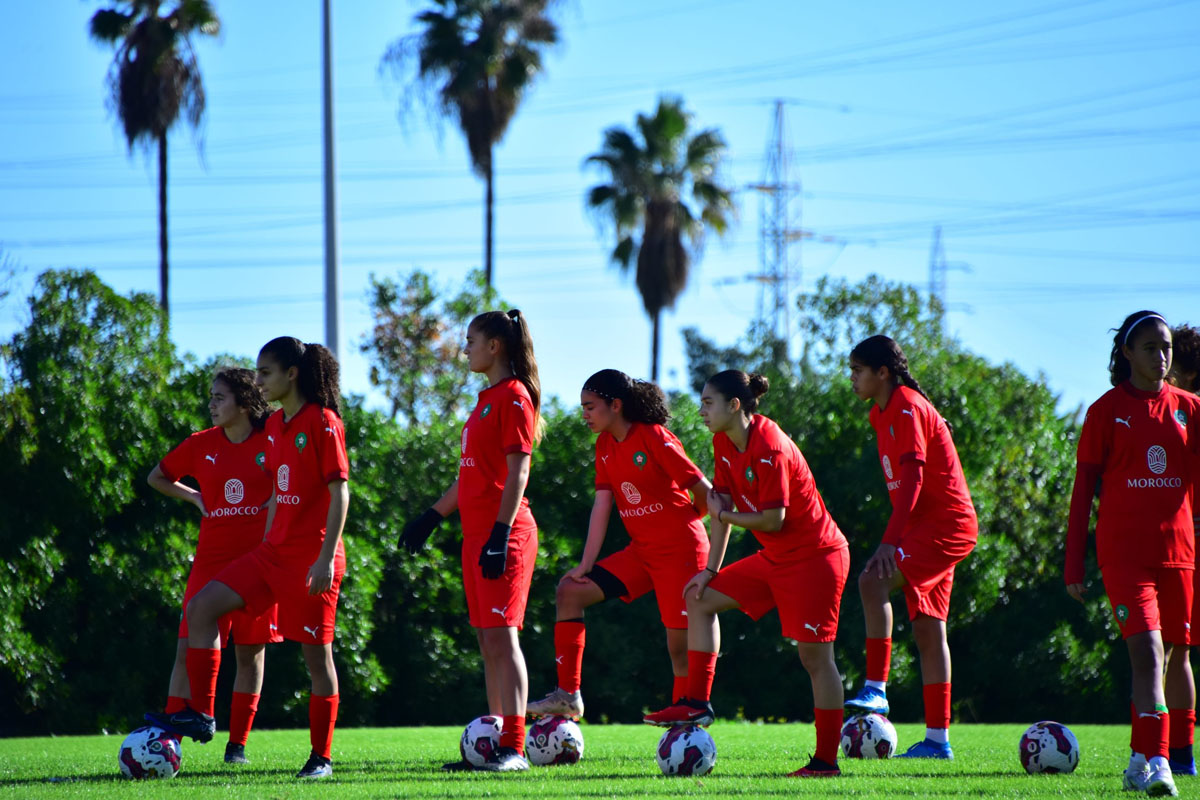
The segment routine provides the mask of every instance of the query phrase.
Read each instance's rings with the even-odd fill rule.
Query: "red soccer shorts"
[[[478,562],[481,551],[489,535],[474,535],[464,536],[461,554],[464,586],[471,626],[477,628],[522,627],[537,553],[538,540],[536,527],[521,529],[513,529],[509,539],[504,573],[498,579],[484,579]]]
[[[597,566],[602,567],[623,583],[628,592],[620,598],[627,604],[653,590],[655,594],[663,625],[669,629],[687,630],[688,624],[683,587],[706,566],[709,548],[706,537],[697,548],[672,554],[643,556],[631,545],[597,562]]]
[[[214,579],[226,585],[242,598],[249,614],[261,614],[272,605],[278,603],[278,628],[283,637],[304,644],[330,644],[334,637],[337,602],[346,565],[343,554],[335,559],[335,574],[330,590],[318,595],[309,595],[306,583],[311,564],[290,564],[278,560],[272,547],[265,543],[249,553],[235,560],[219,573]]]
[[[1193,568],[1154,568],[1129,565],[1111,565],[1101,570],[1105,588],[1123,638],[1148,631],[1160,630],[1164,643],[1184,644],[1188,642],[1193,593]]]
[[[1193,575],[1193,598],[1189,622],[1189,645],[1193,646],[1200,645],[1200,626],[1199,624],[1196,632],[1192,632],[1190,626],[1190,620],[1200,620],[1200,590],[1197,589],[1197,583],[1200,582],[1200,569],[1195,569]]]
[[[945,621],[948,615],[955,565],[974,550],[974,542],[962,542],[951,540],[932,542],[910,540],[897,547],[895,558],[897,566],[906,581],[903,589],[911,621],[922,615]]]
[[[257,616],[243,609],[232,612],[222,617],[219,622],[220,643],[222,647],[227,646],[231,633],[235,644],[242,645],[255,645],[282,642],[283,638],[277,628],[277,606],[273,605],[264,612]],[[221,571],[225,564],[205,564],[197,560],[192,566],[186,586],[178,635],[179,639],[186,639],[188,635],[186,612],[188,601]]]
[[[841,598],[849,570],[848,546],[799,561],[779,564],[770,561],[761,551],[725,567],[709,583],[707,587],[733,598],[751,619],[757,620],[774,608],[778,608],[782,635],[800,642],[833,642],[836,636]]]

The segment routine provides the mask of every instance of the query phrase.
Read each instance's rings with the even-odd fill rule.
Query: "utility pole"
[[[964,262],[950,262],[946,260],[942,236],[941,225],[934,227],[929,266],[929,296],[939,301],[943,322],[947,311],[952,310],[971,311],[971,307],[964,303],[951,303],[947,301],[947,271],[952,270],[968,273],[972,272],[970,265]]]
[[[324,158],[325,264],[325,344],[339,360],[339,309],[337,233],[336,176],[334,151],[332,52],[330,0],[322,0],[323,10],[323,115]]]

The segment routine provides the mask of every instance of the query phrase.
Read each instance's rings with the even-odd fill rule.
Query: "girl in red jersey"
[[[524,493],[528,481],[533,442],[539,437],[540,382],[531,339],[524,317],[518,310],[485,312],[473,319],[468,328],[464,351],[471,371],[485,375],[489,381],[462,430],[458,478],[431,508],[405,526],[400,543],[412,553],[420,550],[438,523],[458,509],[463,527],[462,564],[464,586],[471,626],[475,628],[484,663],[489,712],[503,720],[500,744],[483,768],[490,771],[526,770],[530,767],[524,756],[525,722],[528,682],[525,661],[517,637],[523,621],[537,550],[537,527]],[[445,764],[446,769],[472,769],[466,761]]]
[[[267,442],[263,428],[270,409],[255,383],[253,370],[231,367],[216,373],[210,389],[209,411],[214,427],[195,433],[167,454],[148,476],[148,484],[161,493],[194,504],[201,514],[199,537],[181,608],[217,573],[236,558],[254,549],[261,542],[265,509],[271,494],[271,480],[260,464]],[[276,610],[274,605],[257,617],[240,610],[220,618],[220,644],[226,644],[232,632],[237,664],[225,758],[226,763],[247,763],[245,744],[256,713],[262,682],[265,644],[283,641],[276,628]],[[171,714],[184,709],[190,696],[186,668],[188,633],[186,617],[181,615],[176,658],[171,675],[165,713]],[[191,475],[200,484],[199,492],[178,480]]]
[[[863,689],[845,705],[855,712],[889,713],[886,688],[891,655],[892,609],[890,595],[898,589],[903,589],[920,658],[926,726],[926,737],[909,748],[901,757],[950,759],[954,757],[949,742],[951,661],[945,630],[955,566],[973,550],[977,536],[977,518],[949,428],[909,372],[907,360],[897,342],[879,334],[857,344],[849,358],[852,388],[859,399],[873,401],[870,417],[893,511],[881,543],[858,577],[866,627],[866,681]]]
[[[1168,660],[1164,692],[1169,711],[1169,764],[1173,775],[1196,775],[1196,768],[1193,754],[1196,694],[1188,647],[1177,643],[1171,650]],[[1200,330],[1187,325],[1180,325],[1172,328],[1172,363],[1166,379],[1174,387],[1195,394],[1200,393]],[[1193,601],[1190,615],[1192,620],[1200,620],[1200,592],[1195,584],[1200,580],[1200,569],[1196,569],[1193,578]],[[1189,629],[1188,644],[1193,647],[1200,644],[1200,629],[1194,632]],[[1200,560],[1200,547],[1196,556]]]
[[[218,620],[227,613],[244,607],[254,614],[278,602],[278,627],[284,638],[299,642],[312,680],[309,708],[311,754],[297,778],[324,778],[332,775],[331,746],[338,705],[338,684],[332,654],[337,599],[346,564],[342,536],[349,498],[348,465],[340,406],[337,362],[331,352],[319,344],[305,344],[289,336],[269,341],[259,353],[256,379],[266,398],[282,407],[267,419],[264,465],[275,486],[267,511],[266,536],[259,546],[221,571],[187,605],[189,647],[186,658],[191,697],[188,708],[175,714],[146,714],[149,721],[202,742],[211,739],[215,728],[212,710],[219,655]]]
[[[555,639],[558,686],[543,699],[529,704],[530,716],[555,715],[581,717],[585,706],[579,691],[585,636],[583,609],[614,597],[630,602],[649,592],[655,592],[674,672],[673,700],[681,699],[687,687],[687,620],[682,588],[707,563],[709,543],[699,510],[689,492],[701,503],[711,485],[686,454],[678,438],[662,426],[670,417],[664,394],[654,383],[632,379],[619,370],[605,369],[588,378],[581,392],[582,415],[591,430],[599,433],[595,447],[595,498],[581,563],[566,573],[557,587]],[[597,562],[614,502],[632,541],[628,547]]]
[[[849,569],[848,543],[826,509],[802,453],[774,421],[754,412],[769,383],[765,377],[730,369],[713,376],[703,387],[700,414],[713,434],[715,478],[707,497],[712,539],[707,566],[690,580],[685,588],[688,619],[688,695],[673,706],[644,717],[647,723],[665,726],[712,723],[714,716],[710,698],[720,640],[716,613],[738,607],[754,620],[778,607],[783,636],[797,641],[800,659],[812,683],[816,723],[816,751],[807,765],[789,775],[793,777],[830,777],[839,775],[837,754],[843,717],[843,689],[833,652],[842,593]],[[721,568],[731,524],[750,529],[763,548],[754,555]]]
[[[1186,647],[1192,602],[1195,555],[1192,502],[1200,443],[1200,399],[1165,382],[1172,358],[1172,335],[1162,316],[1147,310],[1128,316],[1117,331],[1110,357],[1111,389],[1088,408],[1078,446],[1077,467],[1067,534],[1065,581],[1071,597],[1084,602],[1084,553],[1093,497],[1100,486],[1096,531],[1097,557],[1107,595],[1131,658],[1132,686],[1131,758],[1123,777],[1124,788],[1169,796],[1177,793],[1168,759],[1169,717],[1163,682],[1164,661],[1174,643]]]

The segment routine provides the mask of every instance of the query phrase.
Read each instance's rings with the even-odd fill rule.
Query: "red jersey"
[[[207,515],[201,519],[195,562],[227,563],[253,549],[262,542],[265,528],[265,507],[271,495],[271,478],[263,466],[265,450],[268,443],[264,431],[254,429],[247,439],[239,443],[230,442],[222,428],[214,427],[193,434],[168,453],[158,465],[167,480],[174,481],[189,475],[197,480]]]
[[[677,437],[659,424],[634,423],[623,441],[617,441],[609,432],[602,432],[597,439],[595,449],[596,489],[613,491],[619,513],[636,549],[642,552],[664,553],[677,551],[682,543],[691,550],[699,540],[706,538],[704,526],[686,490],[704,477],[703,473],[688,457]]]
[[[1193,502],[1200,447],[1200,398],[1166,384],[1157,392],[1140,391],[1127,381],[1105,393],[1088,410],[1079,441],[1077,459],[1080,465],[1096,465],[1102,470],[1100,504],[1096,529],[1098,565],[1119,564],[1158,567],[1193,567],[1194,560]]]
[[[870,412],[870,422],[876,433],[878,450],[889,496],[894,505],[896,493],[901,488],[900,465],[912,459],[923,465],[919,494],[901,536],[901,541],[912,539],[928,542],[950,540],[973,544],[977,538],[977,517],[948,426],[933,406],[919,393],[905,386],[899,386],[893,392],[884,410],[875,405]]]
[[[750,426],[746,452],[740,452],[725,433],[716,433],[713,438],[715,469],[714,488],[718,493],[732,496],[737,510],[745,512],[760,512],[775,508],[786,508],[782,530],[774,532],[751,531],[763,547],[764,556],[775,562],[797,561],[849,546],[825,507],[807,463],[795,443],[771,419],[754,414]]]
[[[465,535],[489,535],[497,519],[504,485],[508,475],[507,455],[515,453],[531,454],[536,421],[536,412],[527,389],[519,379],[514,377],[503,380],[481,392],[476,406],[462,429],[458,484],[458,505]],[[526,499],[523,494],[513,528],[528,528],[536,525]]]
[[[343,423],[336,413],[315,403],[307,403],[289,420],[285,421],[283,410],[277,411],[268,418],[265,428],[267,438],[266,465],[275,480],[275,513],[266,540],[282,560],[300,566],[308,567],[317,559],[324,540],[330,501],[328,483],[348,479],[349,470]],[[336,558],[344,559],[344,547],[339,540]]]

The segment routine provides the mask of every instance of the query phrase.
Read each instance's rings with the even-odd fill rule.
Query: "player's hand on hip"
[[[882,542],[864,567],[863,572],[867,574],[874,572],[879,578],[890,579],[898,571],[895,556],[897,547]]]
[[[332,560],[319,559],[309,569],[306,581],[309,595],[318,595],[327,591],[331,588],[334,577],[334,565]]]
[[[1069,595],[1082,604],[1086,604],[1086,589],[1083,583],[1074,583],[1070,584],[1067,584],[1066,588]]]

